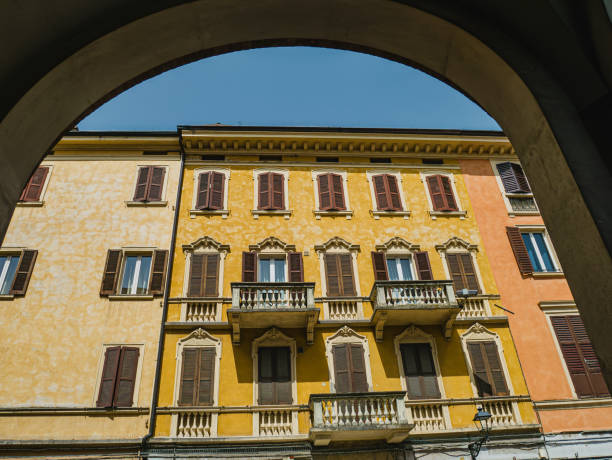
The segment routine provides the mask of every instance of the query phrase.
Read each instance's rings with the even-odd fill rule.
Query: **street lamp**
[[[479,407],[473,419],[474,423],[480,432],[483,436],[477,441],[468,445],[472,460],[475,460],[479,454],[480,451],[483,444],[487,442],[489,434],[490,429],[489,422],[491,418],[491,414],[487,411],[480,407]]]

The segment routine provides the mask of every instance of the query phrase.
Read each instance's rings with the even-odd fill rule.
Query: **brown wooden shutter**
[[[603,377],[600,366],[581,319],[578,315],[570,315],[566,316],[552,316],[551,321],[560,347],[578,397],[601,397],[608,396],[609,392]]]
[[[20,259],[18,263],[17,268],[11,289],[10,289],[9,293],[13,295],[25,295],[32,273],[37,256],[37,250],[26,250],[21,251]]]
[[[114,407],[131,407],[133,402],[133,397],[139,354],[139,349],[135,347],[122,347],[118,370],[114,401]]]
[[[478,392],[480,397],[489,396],[493,396],[494,394],[493,388],[488,376],[486,363],[479,342],[469,342],[467,345],[474,378]]]
[[[361,344],[350,344],[351,379],[352,388],[351,389],[352,392],[368,392],[368,385],[366,375],[364,352],[363,348]]]
[[[339,264],[338,260],[339,256],[338,254],[325,254],[324,258],[326,273],[327,297],[336,297],[341,295],[340,281]]]
[[[282,174],[274,173],[272,175],[270,195],[271,199],[271,208],[277,210],[281,210],[285,208],[284,203],[284,177]]]
[[[463,289],[467,289],[466,285],[465,285],[458,254],[447,254],[446,256],[448,264],[450,274],[454,284],[455,290],[459,291]]]
[[[485,342],[468,342],[468,350],[469,354],[475,381],[480,397],[491,396],[501,396],[508,395],[508,390],[506,385],[505,378],[499,356],[497,346],[494,341],[487,341]]]
[[[212,176],[210,182],[209,202],[208,207],[213,210],[218,210],[223,209],[224,205],[224,188],[225,178],[224,174],[216,172],[211,172]]]
[[[387,184],[389,207],[390,210],[396,211],[400,211],[403,209],[402,206],[397,179],[394,175],[385,175]]]
[[[425,250],[421,252],[414,252],[415,262],[418,274],[420,280],[433,280],[433,275],[430,263],[428,254]]]
[[[445,204],[445,200],[443,194],[441,182],[441,175],[433,175],[427,177],[427,182],[429,190],[432,203],[432,207],[434,211],[442,211],[446,209]]]
[[[258,209],[263,210],[270,209],[271,203],[270,191],[271,173],[263,173],[258,175]]]
[[[375,278],[376,281],[381,280],[388,280],[388,273],[385,255],[383,252],[372,252],[371,255]]]
[[[465,289],[480,291],[476,275],[471,256],[469,253],[446,253],[450,273],[457,291]]]
[[[259,404],[263,405],[282,404],[289,404],[293,403],[292,390],[290,349],[287,347],[261,347],[258,351],[258,370]]]
[[[258,403],[261,405],[269,405],[274,404],[275,400],[274,367],[273,347],[260,347],[258,350],[258,380],[259,398]]]
[[[440,176],[441,185],[445,202],[445,206],[444,210],[449,211],[456,211],[458,210],[449,177],[445,176]]]
[[[138,171],[137,180],[133,201],[144,201],[147,199],[148,189],[148,185],[150,181],[150,176],[152,172],[152,167],[147,166],[145,167],[140,167]]]
[[[517,164],[509,162],[498,163],[497,168],[506,193],[528,193],[531,191],[521,166]]]
[[[372,177],[377,205],[378,210],[389,210],[389,201],[387,192],[387,188],[385,182],[385,175],[376,175]]]
[[[199,174],[198,183],[197,200],[196,205],[196,209],[200,210],[203,209],[207,209],[209,205],[209,197],[210,179],[211,173],[208,172]]]
[[[203,348],[199,350],[200,354],[197,391],[197,405],[213,405],[214,363],[216,352],[214,348]]]
[[[346,210],[344,195],[343,184],[342,176],[337,174],[330,174],[331,178],[331,183],[333,192],[332,194],[333,202],[333,206],[332,204],[334,210]]]
[[[341,276],[340,275],[341,287],[341,295],[346,296],[354,296],[356,295],[354,279],[353,273],[352,258],[351,254],[339,254],[339,264]]]
[[[29,180],[26,187],[22,193],[21,201],[30,202],[34,202],[39,201],[42,191],[49,169],[50,168],[44,167],[38,167]]]
[[[441,396],[438,385],[437,377],[430,344],[424,343],[419,343],[417,344],[401,344],[400,349],[407,386],[408,395],[410,399],[440,398]]]
[[[205,256],[201,254],[192,254],[190,264],[190,270],[188,290],[188,297],[201,297],[203,293],[202,292],[202,288],[204,273],[204,262]]]
[[[122,254],[122,250],[108,250],[102,281],[100,293],[101,296],[106,296],[115,294],[117,281],[121,265]]]
[[[114,393],[121,349],[121,347],[109,347],[106,349],[98,397],[96,404],[97,407],[110,407],[113,405]]]
[[[148,189],[147,201],[160,201],[162,197],[163,184],[164,180],[165,172],[165,167],[152,167],[152,172],[150,176],[150,181]]]
[[[332,207],[332,189],[330,184],[331,180],[330,174],[322,174],[317,176],[319,199],[319,208],[321,211],[330,210]]]
[[[334,370],[335,392],[338,393],[347,393],[351,392],[349,362],[349,351],[348,353],[349,344],[341,344],[339,345],[333,345],[332,349],[334,360]]]
[[[182,364],[179,399],[179,405],[183,405],[190,406],[195,405],[196,387],[197,368],[199,361],[199,349],[195,348],[184,348],[182,356]]]
[[[217,297],[218,293],[218,280],[219,262],[220,256],[217,254],[208,254],[206,257],[206,274],[204,278],[204,282],[203,293],[205,297]]]
[[[506,232],[518,266],[519,270],[522,274],[529,274],[533,273],[533,267],[519,229],[515,227],[506,227]]]
[[[168,259],[168,250],[153,250],[152,270],[149,289],[150,294],[155,295],[163,295],[164,284]]]
[[[521,166],[517,164],[512,164],[512,168],[518,185],[518,191],[525,193],[530,193],[531,190],[523,170]]]
[[[290,349],[289,347],[275,347],[275,374],[276,396],[275,404],[290,404],[293,402],[292,393],[291,366]]]
[[[303,282],[304,278],[303,269],[303,260],[301,252],[288,252],[288,260],[289,282]]]
[[[242,263],[242,282],[253,282],[257,281],[257,254],[254,252],[243,252]]]
[[[492,383],[494,388],[495,396],[504,396],[509,394],[506,384],[503,369],[499,357],[498,348],[495,342],[490,341],[488,342],[482,342],[481,345],[484,349],[484,352],[487,359],[488,368],[490,375],[490,380]]]

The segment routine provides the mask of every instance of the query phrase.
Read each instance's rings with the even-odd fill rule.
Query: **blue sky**
[[[365,54],[321,48],[294,47],[258,49],[231,53],[201,60],[167,72],[133,87],[102,106],[79,123],[79,130],[174,130],[177,125],[193,125],[219,123],[232,125],[363,127],[403,128],[500,129],[496,122],[477,105],[449,86],[422,72],[402,64]]]

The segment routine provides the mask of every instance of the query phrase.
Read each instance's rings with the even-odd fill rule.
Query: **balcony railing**
[[[370,297],[377,308],[410,306],[439,307],[450,306],[456,304],[455,296],[452,281],[442,280],[429,281],[413,280],[409,281],[375,281]]]
[[[315,283],[232,283],[232,308],[236,308],[242,310],[262,310],[293,309],[297,310],[311,308],[315,308],[314,299],[314,289]]]

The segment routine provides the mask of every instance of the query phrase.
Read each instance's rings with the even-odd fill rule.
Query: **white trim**
[[[289,347],[290,351],[292,399],[291,404],[287,405],[288,408],[297,403],[296,351],[296,341],[275,327],[272,327],[259,337],[253,340],[251,348],[252,353],[253,373],[253,406],[262,407],[267,407],[258,403],[259,386],[258,383],[259,377],[258,372],[259,368],[258,363],[258,352],[260,347]],[[253,436],[259,436],[259,412],[253,413]],[[292,434],[298,434],[298,421],[297,414],[292,411]],[[283,407],[276,404],[274,407]]]
[[[352,218],[353,212],[350,205],[348,190],[348,176],[346,170],[333,168],[326,168],[322,169],[319,168],[311,170],[313,185],[315,208],[313,211],[317,220],[326,215],[344,215],[348,221]],[[318,176],[325,174],[336,174],[342,176],[343,192],[346,209],[341,211],[326,211],[320,209],[318,185],[317,180]]]
[[[481,291],[478,296],[487,295],[485,287],[477,259],[478,246],[470,243],[458,237],[452,237],[443,244],[437,245],[435,247],[441,257],[446,279],[452,280],[449,267],[448,265],[447,254],[470,254],[477,279]],[[489,303],[485,301],[485,307],[489,316],[491,313]]]
[[[289,175],[289,170],[285,169],[271,168],[259,168],[253,170],[253,206],[251,213],[254,219],[258,219],[260,215],[271,214],[271,215],[278,214],[283,215],[286,220],[290,218],[292,212],[289,206],[289,192],[288,183],[290,178]],[[259,175],[266,173],[275,173],[283,175],[284,179],[283,183],[284,187],[283,193],[284,207],[282,210],[262,210],[258,209],[258,189]]]
[[[166,196],[169,179],[169,165],[161,165],[146,163],[148,164],[136,164],[136,179],[130,195],[129,199],[125,201],[126,206],[130,206],[134,203],[133,199],[135,195],[136,189],[138,182],[139,169],[143,167],[160,167],[165,169],[164,176],[162,187],[162,190],[160,200],[152,202],[145,201],[143,206],[151,205],[151,203],[155,203],[159,206],[165,206],[160,202],[167,203]],[[144,159],[141,157],[137,160],[141,161]]]
[[[554,276],[563,274],[563,270],[560,263],[545,226],[543,225],[516,225],[522,235],[523,232],[528,233],[542,233],[544,242],[547,250],[555,268],[555,271],[549,271],[533,272],[539,275],[544,275],[542,276],[550,275]],[[539,250],[536,245],[534,247],[539,255]]]
[[[562,314],[572,314],[574,313],[579,314],[576,304],[573,300],[561,300],[557,301],[541,301],[537,304],[543,312],[553,314],[557,313]]]
[[[428,204],[429,213],[433,221],[439,216],[458,216],[461,220],[465,219],[467,212],[462,206],[456,187],[456,179],[454,173],[444,170],[432,170],[426,172],[420,171],[420,178],[422,183],[423,183]],[[427,182],[427,178],[434,175],[440,175],[448,177],[450,182],[453,194],[457,207],[457,211],[434,211]]]
[[[183,350],[186,348],[215,348],[215,353],[213,392],[213,400],[211,405],[202,407],[218,406],[219,390],[219,385],[220,361],[222,353],[222,343],[221,339],[215,337],[202,328],[198,328],[187,336],[179,340],[176,347],[176,358],[175,380],[173,397],[174,405],[179,408],[180,385]],[[211,437],[217,437],[217,413],[213,411],[211,423]],[[171,421],[171,433],[176,433],[177,416],[173,413]]]
[[[330,392],[334,393],[336,392],[335,383],[335,378],[333,354],[333,345],[345,343],[356,343],[362,346],[364,353],[364,359],[367,383],[369,392],[373,391],[373,387],[370,363],[370,355],[369,344],[367,338],[357,333],[352,329],[345,325],[332,335],[325,340],[325,350],[328,366],[330,386]]]
[[[182,297],[188,297],[189,278],[191,265],[191,258],[192,254],[219,254],[218,281],[218,298],[223,297],[224,263],[226,257],[229,250],[229,245],[220,244],[211,237],[205,236],[190,245],[184,245],[183,250],[185,257],[185,264],[183,288],[182,293]],[[221,320],[220,304],[217,307],[217,321]],[[183,311],[180,316],[183,317]]]
[[[189,212],[191,219],[198,215],[221,215],[223,219],[227,218],[230,212],[228,208],[229,182],[231,174],[231,170],[227,168],[203,167],[193,170],[193,188],[191,208]],[[200,210],[196,209],[198,190],[199,175],[208,172],[216,172],[224,175],[223,204],[223,208],[219,210]]]
[[[105,359],[106,350],[111,347],[119,346],[120,347],[134,347],[139,349],[139,355],[136,374],[134,382],[134,388],[131,407],[139,407],[139,390],[144,359],[145,347],[145,343],[106,343],[102,345],[102,351],[99,356],[96,376],[92,402],[92,407],[96,407],[99,394],[100,386]]]
[[[519,161],[514,159],[510,160],[504,159],[490,159],[491,166],[503,200],[505,204],[509,216],[513,217],[517,215],[540,215],[539,209],[532,193],[523,193],[519,194],[515,193],[507,193],[504,186],[498,171],[497,165],[503,163],[514,163],[522,167]],[[508,197],[528,198],[532,198],[536,207],[536,211],[514,211]]]
[[[407,205],[403,188],[403,179],[399,171],[391,169],[381,169],[376,171],[366,170],[366,175],[369,186],[372,203],[372,208],[371,213],[375,219],[379,219],[381,215],[402,215],[404,219],[408,219],[410,215],[410,212]],[[373,181],[373,176],[384,174],[391,175],[396,178],[398,186],[402,210],[400,211],[379,210],[378,208],[374,186]]]
[[[121,248],[122,254],[120,271],[115,292],[115,296],[135,297],[136,296],[150,296],[150,285],[152,274],[152,270],[154,262],[154,250],[149,249],[129,248]],[[125,264],[128,256],[147,256],[151,258],[149,269],[146,292],[141,294],[133,293],[129,293],[123,294],[122,292],[123,281],[125,270]],[[139,271],[140,260],[137,260],[137,266]],[[138,281],[138,277],[136,277],[134,286],[136,286]]]

